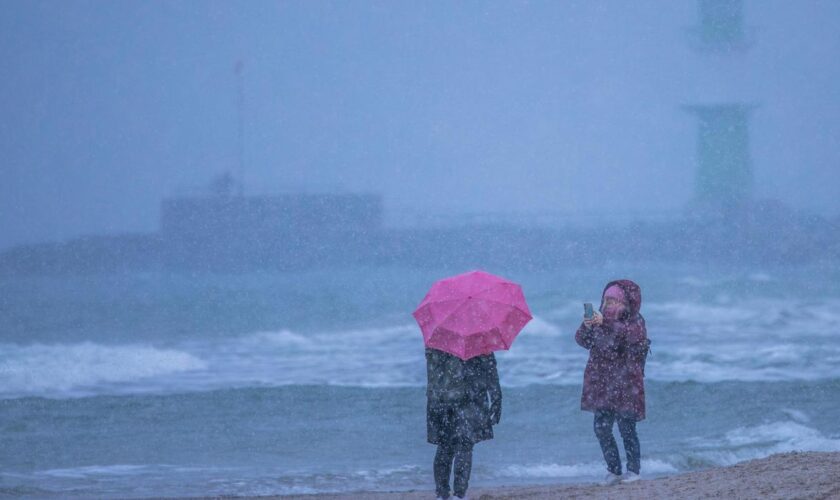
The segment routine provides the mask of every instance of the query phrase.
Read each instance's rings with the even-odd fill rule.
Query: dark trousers
[[[434,461],[434,474],[436,486],[436,495],[446,499],[449,495],[449,478],[454,464],[454,495],[461,497],[465,496],[468,486],[471,471],[473,444],[465,441],[465,443],[450,443],[438,445]]]
[[[595,411],[594,424],[594,430],[597,437],[609,471],[620,476],[622,472],[621,461],[617,445],[613,433],[613,423],[617,421],[620,434],[623,440],[627,461],[627,470],[638,474],[640,470],[640,445],[636,429],[636,421],[634,417],[620,414],[615,411]]]

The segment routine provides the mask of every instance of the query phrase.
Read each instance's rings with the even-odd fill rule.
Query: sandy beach
[[[567,484],[551,486],[483,488],[477,487],[468,492],[470,498],[483,500],[498,499],[695,499],[703,498],[738,499],[840,499],[840,452],[790,452],[728,466],[608,487],[589,484]],[[433,490],[423,491],[393,492],[359,492],[351,494],[334,494],[287,496],[281,498],[302,500],[379,499],[423,499],[434,498]]]

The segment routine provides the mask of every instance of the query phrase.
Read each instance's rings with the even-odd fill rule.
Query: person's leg
[[[619,430],[622,437],[626,454],[627,464],[627,470],[639,474],[640,470],[640,444],[636,429],[636,424],[635,417],[631,416],[618,416],[618,424]]]
[[[622,469],[617,444],[613,435],[612,429],[615,418],[615,413],[611,411],[596,411],[594,419],[594,430],[599,442],[608,469],[612,474],[621,475]]]
[[[468,487],[471,472],[473,443],[466,442],[457,444],[455,449],[454,468],[455,475],[454,480],[454,492],[455,496],[463,498],[466,494]]]
[[[449,443],[444,443],[438,445],[434,460],[434,475],[436,487],[436,493],[438,497],[444,498],[448,498],[450,493],[449,486],[449,479],[452,467],[452,464],[455,453],[455,449],[453,445]]]

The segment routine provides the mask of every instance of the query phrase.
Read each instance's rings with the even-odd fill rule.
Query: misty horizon
[[[836,83],[840,74],[840,4],[745,1],[745,21],[753,42],[747,50],[730,54],[704,54],[692,49],[688,32],[698,21],[696,1],[629,4],[618,2],[412,4],[403,2],[333,3],[183,3],[11,2],[0,17],[0,51],[7,67],[0,85],[2,184],[0,188],[0,248],[85,235],[157,231],[162,198],[203,189],[215,175],[238,168],[237,62],[242,63],[245,194],[292,192],[369,192],[382,194],[386,221],[414,213],[469,215],[504,211],[521,214],[609,214],[603,195],[632,212],[657,216],[682,211],[694,193],[697,124],[684,105],[741,101],[757,104],[750,121],[750,150],[755,198],[778,200],[798,210],[834,217],[840,213],[837,191],[840,162],[840,96]]]

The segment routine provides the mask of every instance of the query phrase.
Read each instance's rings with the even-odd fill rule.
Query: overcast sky
[[[840,1],[746,1],[745,14],[756,44],[743,54],[697,54],[690,49],[685,32],[698,21],[696,1],[398,2],[394,1],[178,2],[51,1],[5,1],[0,12],[0,248],[26,242],[58,240],[82,234],[156,230],[161,198],[203,187],[213,175],[237,166],[236,60],[244,63],[246,191],[252,193],[346,191],[383,193],[387,212],[605,212],[623,207],[652,214],[680,210],[692,194],[695,154],[695,122],[681,104],[740,100],[759,104],[752,121],[751,148],[758,196],[778,198],[796,207],[836,216],[840,207]]]

